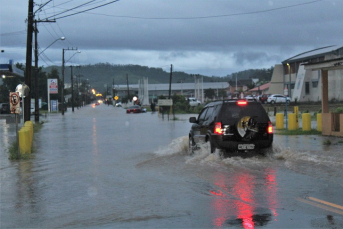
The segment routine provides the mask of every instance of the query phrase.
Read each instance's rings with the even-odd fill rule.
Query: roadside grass
[[[343,144],[343,141],[341,140],[340,140],[335,143],[334,143],[329,139],[327,139],[323,141],[323,144],[328,146],[329,145],[334,145]]]
[[[312,129],[308,131],[304,131],[301,129],[296,130],[280,129],[276,129],[275,132],[275,134],[284,135],[321,135],[322,133],[322,132],[315,129]]]
[[[31,153],[26,153],[24,154],[18,153],[18,144],[16,139],[11,145],[8,150],[9,151],[9,155],[8,159],[11,160],[18,160],[23,159],[25,160],[30,159],[33,157],[33,153],[35,152],[34,142],[32,142],[32,146]],[[36,133],[40,131],[42,127],[44,122],[39,122],[41,123],[36,123],[33,125],[33,129],[34,133]]]

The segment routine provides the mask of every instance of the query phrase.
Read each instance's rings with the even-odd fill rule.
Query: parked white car
[[[195,107],[193,106],[198,106],[202,103],[200,101],[195,98],[189,97],[191,98],[188,98],[190,106]]]
[[[278,103],[285,103],[287,99],[287,103],[290,103],[291,99],[290,97],[286,97],[286,96],[279,94],[273,94],[269,96],[267,100],[267,103],[273,104]]]

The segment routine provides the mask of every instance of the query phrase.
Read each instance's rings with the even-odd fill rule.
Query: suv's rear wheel
[[[206,142],[207,148],[211,154],[214,153],[216,148],[213,144],[210,137],[208,137]]]
[[[189,137],[189,149],[188,150],[189,154],[193,154],[196,148],[196,144],[195,143],[191,137]]]

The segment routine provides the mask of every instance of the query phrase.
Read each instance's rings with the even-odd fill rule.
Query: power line
[[[91,8],[81,11],[77,12],[67,15],[55,18],[53,19],[57,20],[55,19],[60,19],[71,16],[82,13],[93,10],[94,9],[95,9],[111,4],[116,2],[120,0],[116,0],[109,2],[92,8]],[[60,14],[58,14],[56,15],[50,16],[47,18],[46,19],[54,17],[58,15]]]
[[[290,8],[311,4],[323,1],[324,0],[317,0],[309,2],[303,3],[302,3],[286,6],[271,9],[255,11],[242,13],[225,14],[221,15],[204,16],[186,17],[148,17],[130,16],[126,16],[122,15],[122,16],[117,15],[113,15],[98,13],[87,13],[89,14],[105,16],[109,17],[122,18],[136,19],[149,20],[186,20],[205,19],[218,18],[227,17],[240,16],[245,15],[258,14],[263,13],[280,10]]]
[[[61,12],[49,17],[47,17],[47,19],[50,18],[52,18],[58,15],[64,14],[65,13],[76,9],[86,5],[92,2],[96,1],[97,0],[92,0],[90,1],[85,3],[78,6],[74,7],[70,9],[64,10],[66,11]]]
[[[18,31],[6,33],[1,33],[0,36],[8,36],[19,35],[26,34],[26,30],[20,30],[22,31]]]

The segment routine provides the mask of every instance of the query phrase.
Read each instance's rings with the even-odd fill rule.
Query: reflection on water
[[[228,177],[221,173],[216,173],[214,176],[215,186],[219,188],[215,190],[209,190],[210,194],[214,197],[211,204],[210,209],[214,216],[212,224],[216,227],[237,226],[249,229],[265,225],[274,217],[275,221],[278,215],[276,210],[277,206],[276,191],[277,193],[277,185],[275,177],[275,171],[271,169],[265,169],[264,174],[264,179],[262,183],[256,180],[256,176],[247,172],[241,172],[235,173],[232,177]],[[267,204],[267,208],[265,207],[261,208],[258,204]]]

